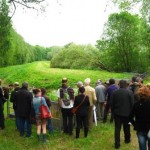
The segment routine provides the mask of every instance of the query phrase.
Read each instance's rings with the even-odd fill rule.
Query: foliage
[[[83,69],[88,68],[92,68],[93,52],[97,50],[96,49],[90,45],[77,45],[73,43],[68,43],[70,44],[65,45],[59,53],[52,58],[51,65],[52,67],[65,68],[72,68],[76,69],[79,68],[77,69],[85,68]]]
[[[110,15],[107,24],[105,25],[105,29],[103,35],[101,39],[97,41],[97,48],[99,48],[102,57],[102,61],[110,68],[113,68],[113,70],[118,71],[123,71],[132,72],[130,71],[142,72],[147,70],[149,65],[150,65],[148,59],[147,55],[147,51],[149,48],[143,43],[147,40],[143,37],[145,36],[149,37],[150,35],[144,33],[150,28],[147,23],[136,15],[131,15],[130,13],[126,12],[122,12],[120,13],[115,13]],[[145,59],[142,58],[144,57]]]
[[[2,66],[6,66],[7,62],[6,58],[5,60],[6,54],[7,52],[10,47],[10,43],[9,39],[11,26],[10,17],[8,16],[9,10],[9,8],[6,3],[6,0],[1,0],[0,3],[0,65]]]

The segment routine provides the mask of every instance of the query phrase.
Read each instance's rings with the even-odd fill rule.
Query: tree
[[[145,22],[140,18],[136,15],[132,15],[127,12],[122,12],[118,14],[117,13],[111,14],[105,26],[105,29],[103,34],[103,38],[97,41],[97,46],[100,50],[102,55],[103,62],[110,68],[113,68],[113,70],[118,71],[125,71],[129,72],[134,71],[144,71],[147,67],[147,63],[146,65],[144,61],[143,63],[142,57],[145,51],[145,48],[142,39],[142,34],[145,29],[144,29],[143,25]]]
[[[8,17],[9,12],[9,8],[6,3],[6,0],[2,0],[1,2],[0,0],[0,64],[1,66],[5,66],[7,63],[6,54],[10,47],[10,43],[9,39],[10,35],[11,23],[9,15]]]

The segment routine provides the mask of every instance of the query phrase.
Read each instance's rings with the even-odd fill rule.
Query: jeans
[[[19,119],[16,115],[16,110],[14,108],[15,119],[16,127],[19,131]]]
[[[139,145],[140,150],[147,150],[147,141],[148,143],[148,150],[150,150],[150,139],[148,139],[147,134],[147,132],[137,132],[137,134]]]
[[[53,133],[54,130],[52,124],[52,119],[49,119],[47,120],[48,124],[47,126],[49,133]]]
[[[26,137],[30,137],[31,135],[31,124],[29,120],[30,119],[28,119],[25,117],[18,117],[19,121],[19,126],[20,136],[24,136],[25,130],[25,125],[26,127]]]

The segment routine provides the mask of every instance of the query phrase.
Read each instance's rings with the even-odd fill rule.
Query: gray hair
[[[90,78],[86,78],[84,81],[85,85],[89,85],[91,81],[91,79]]]
[[[23,82],[22,84],[22,88],[24,88],[28,89],[28,83],[27,82]]]

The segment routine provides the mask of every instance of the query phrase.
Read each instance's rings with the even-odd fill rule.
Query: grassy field
[[[83,131],[81,131],[80,137],[79,139],[75,139],[75,130],[73,136],[65,135],[59,131],[55,131],[53,136],[48,134],[48,142],[47,144],[39,143],[37,142],[36,135],[36,130],[35,126],[33,126],[32,131],[32,137],[28,138],[25,138],[19,137],[19,133],[15,128],[14,120],[10,119],[6,119],[6,129],[2,131],[1,129],[0,132],[0,150],[113,150],[114,148],[114,128],[113,124],[108,123],[104,124],[100,122],[98,122],[98,126],[96,126],[90,131],[88,136],[87,138],[83,138]],[[130,144],[124,144],[124,141],[123,132],[121,132],[121,146],[120,150],[136,150],[138,149],[138,145],[136,136],[134,131],[131,132],[132,136],[132,140]]]
[[[57,95],[52,93],[61,85],[61,80],[63,77],[67,77],[69,81],[69,85],[74,87],[78,81],[84,81],[84,79],[88,77],[91,78],[91,83],[94,87],[97,79],[101,79],[102,81],[106,81],[110,79],[110,78],[121,79],[130,79],[133,74],[125,73],[116,73],[104,71],[92,70],[82,70],[64,69],[54,68],[50,68],[50,62],[46,61],[43,61],[39,62],[35,62],[27,64],[21,65],[13,66],[2,68],[0,68],[0,78],[3,79],[4,83],[7,84],[13,83],[17,81],[17,82],[22,83],[23,81],[27,81],[29,83],[30,87],[44,87],[48,89],[49,89],[50,96],[53,95]]]
[[[15,123],[13,119],[7,118],[5,122],[6,124],[6,130],[0,130],[0,150],[114,150],[114,125],[108,123],[104,124],[99,121],[97,127],[95,126],[91,132],[90,130],[88,138],[83,138],[83,130],[81,133],[81,138],[76,140],[74,136],[75,136],[75,131],[73,136],[68,136],[63,134],[59,131],[55,131],[54,135],[48,135],[49,142],[46,144],[38,143],[36,137],[36,129],[33,125],[33,133],[31,138],[21,138],[15,128]],[[22,65],[13,66],[2,68],[0,68],[0,78],[3,79],[4,83],[7,84],[17,81],[21,83],[24,81],[28,81],[31,87],[46,87],[47,89],[56,90],[60,86],[62,77],[68,77],[70,86],[75,86],[78,80],[83,81],[85,78],[90,77],[94,86],[97,79],[99,79],[106,81],[110,78],[123,79],[131,78],[132,74],[122,73],[112,73],[104,71],[84,70],[74,70],[51,68],[49,62],[36,62],[28,64]],[[123,133],[121,133],[121,150],[137,150],[138,148],[137,140],[136,135],[134,131],[132,131],[132,142],[129,144],[124,144]],[[5,111],[6,113],[6,108]]]

